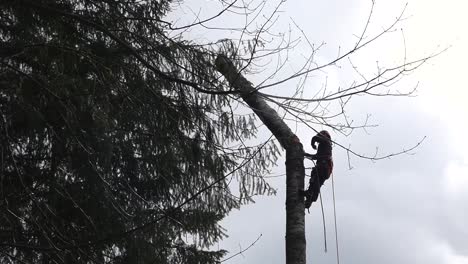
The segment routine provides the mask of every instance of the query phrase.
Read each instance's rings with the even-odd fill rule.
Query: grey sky
[[[405,14],[407,19],[396,28],[404,30],[392,33],[353,57],[363,72],[375,71],[376,61],[389,64],[401,62],[406,50],[407,57],[417,58],[451,45],[449,50],[432,60],[402,81],[394,85],[397,89],[406,90],[419,82],[418,97],[408,98],[357,98],[348,108],[355,120],[361,120],[368,113],[372,113],[372,121],[380,126],[368,130],[369,135],[361,131],[347,137],[334,134],[334,138],[346,146],[350,144],[359,153],[372,153],[377,146],[382,153],[396,152],[413,145],[426,135],[424,143],[410,155],[404,155],[374,163],[352,157],[353,170],[349,170],[345,151],[335,146],[334,150],[336,195],[341,263],[417,263],[468,264],[468,170],[467,107],[468,93],[465,77],[465,64],[468,60],[468,34],[466,30],[468,2],[462,0],[440,1],[409,0]],[[227,262],[240,264],[261,263],[284,263],[285,205],[285,177],[270,178],[270,183],[278,189],[277,197],[257,197],[257,202],[232,213],[223,223],[230,237],[218,245],[234,254],[254,241],[262,233],[261,239],[249,250]],[[327,43],[316,59],[326,61],[336,56],[338,47],[348,47],[356,41],[354,34],[359,34],[366,22],[371,1],[336,1],[288,1],[283,7],[285,20],[278,27],[285,27],[291,23],[290,16],[302,28],[311,42],[319,44],[323,41]],[[324,201],[329,253],[323,253],[322,221],[319,204],[314,204],[310,214],[306,215],[307,263],[336,263],[331,196],[331,180],[322,189]],[[405,6],[405,1],[376,1],[375,10],[368,34],[376,32],[393,20]],[[333,68],[305,85],[314,88],[328,78],[328,86],[343,85],[356,76],[348,72]],[[202,0],[189,3],[195,11],[201,10],[200,15],[217,12],[211,8],[215,2]],[[307,151],[312,151],[308,143],[313,133],[301,127],[297,132]],[[189,32],[197,38],[216,39],[224,35],[206,35]],[[284,161],[280,159],[274,174],[284,173]],[[292,83],[288,83],[275,92],[287,93]],[[234,23],[236,18],[229,16],[220,22],[228,24]],[[258,76],[247,76],[254,82]],[[295,55],[301,54],[302,50],[298,47]]]

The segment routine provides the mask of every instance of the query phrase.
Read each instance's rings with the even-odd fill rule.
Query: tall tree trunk
[[[223,74],[233,88],[240,92],[242,98],[257,115],[273,134],[286,151],[286,264],[306,264],[306,247],[304,217],[304,205],[303,198],[299,195],[299,191],[304,189],[304,155],[303,147],[299,139],[291,130],[274,109],[272,109],[260,95],[255,90],[250,82],[241,75],[233,64],[227,57],[220,55],[217,58],[215,63],[218,71]]]

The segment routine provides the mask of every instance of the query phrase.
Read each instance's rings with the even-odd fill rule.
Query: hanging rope
[[[319,195],[321,207],[322,213],[323,230],[324,240],[324,250],[326,254],[327,252],[327,243],[326,228],[324,212],[324,209],[322,199],[321,192]]]
[[[335,236],[336,248],[336,252],[337,264],[340,264],[339,253],[338,235],[337,226],[336,208],[335,195],[334,179],[334,175],[332,172],[332,187],[333,199],[334,217]]]
[[[324,210],[323,202],[321,193],[320,191],[319,196],[321,206],[322,218],[323,227],[324,245],[324,250],[326,254],[327,252],[327,243],[326,226]],[[314,160],[310,160],[313,162],[315,168],[316,164]],[[312,177],[313,177],[312,173],[311,176]],[[318,180],[320,179],[315,179]]]

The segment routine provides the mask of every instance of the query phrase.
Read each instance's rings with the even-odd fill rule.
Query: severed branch
[[[235,254],[224,259],[220,261],[221,262],[219,263],[224,262],[233,258],[239,255],[241,255],[252,247],[259,241],[262,236],[262,234],[260,234],[255,241],[252,242],[247,248],[243,249],[240,250],[240,251]]]

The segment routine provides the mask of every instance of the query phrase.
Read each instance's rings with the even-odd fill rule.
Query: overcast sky
[[[358,120],[368,113],[372,114],[372,121],[380,126],[368,130],[368,134],[358,131],[350,137],[332,134],[337,141],[362,153],[372,153],[377,146],[382,153],[396,152],[416,144],[421,138],[426,137],[422,145],[414,151],[414,155],[404,155],[376,162],[352,158],[353,169],[349,169],[345,150],[334,147],[336,202],[340,257],[340,263],[417,263],[468,264],[468,164],[468,130],[468,91],[466,83],[466,64],[468,60],[468,0],[451,1],[409,0],[405,13],[405,21],[397,26],[397,31],[353,58],[363,71],[375,71],[376,61],[389,63],[398,62],[406,52],[408,57],[417,58],[451,46],[448,50],[430,61],[404,80],[396,84],[396,88],[404,90],[418,83],[417,97],[405,98],[357,98],[349,107],[350,114]],[[245,206],[231,214],[223,223],[230,237],[218,245],[234,254],[262,236],[252,248],[225,263],[249,264],[285,262],[284,238],[285,234],[285,177],[268,179],[278,190],[277,196],[257,198],[255,204]],[[352,44],[364,26],[371,6],[371,0],[297,1],[289,0],[281,9],[284,17],[292,17],[312,43],[328,43],[317,57],[317,61],[326,61],[336,56],[338,47]],[[327,231],[328,253],[324,252],[323,228],[319,203],[312,205],[311,213],[306,215],[307,263],[336,263],[331,180],[322,188]],[[388,25],[404,8],[406,2],[377,0],[368,35]],[[326,73],[329,86],[344,84],[350,76],[337,69],[329,69]],[[313,133],[304,129],[296,131],[308,152],[313,151],[308,143]],[[195,1],[193,9],[202,6],[205,13],[214,1]],[[284,160],[279,160],[275,173],[284,173]],[[324,80],[308,82],[311,88]]]

